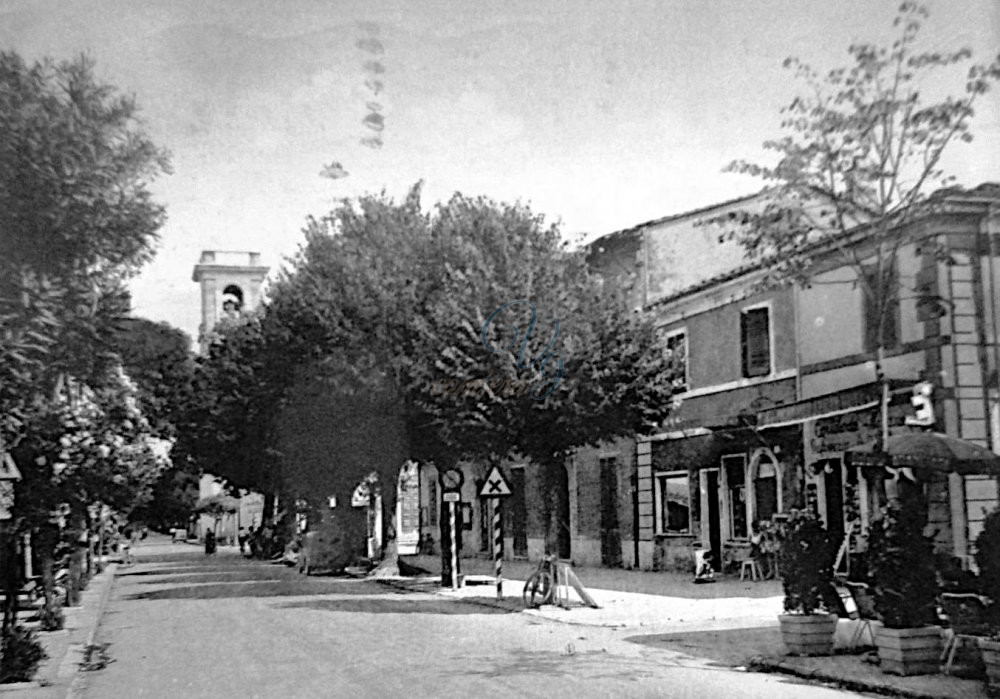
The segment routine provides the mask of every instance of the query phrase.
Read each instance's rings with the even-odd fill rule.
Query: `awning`
[[[836,392],[760,410],[757,414],[757,428],[761,429],[788,426],[849,413],[862,411],[878,407],[881,400],[881,383],[873,382]],[[891,402],[906,395],[906,401],[917,380],[897,380],[889,380],[890,391],[893,396]]]
[[[653,442],[651,446],[651,464],[654,471],[666,471],[697,470],[718,465],[721,449],[718,438],[710,433],[690,437],[685,439],[678,439]]]
[[[1000,476],[1000,456],[983,446],[940,433],[930,432],[912,432],[889,437],[883,450],[876,450],[876,445],[870,444],[851,448],[845,452],[845,460],[849,466],[903,468],[958,473],[964,475],[981,475]]]

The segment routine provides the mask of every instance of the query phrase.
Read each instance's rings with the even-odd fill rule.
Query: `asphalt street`
[[[790,677],[750,673],[633,640],[614,628],[583,627],[440,594],[396,589],[374,581],[327,577],[303,577],[283,566],[245,560],[227,550],[208,558],[197,547],[157,541],[137,547],[138,565],[120,571],[92,653],[94,669],[83,672],[75,694],[91,698],[134,697],[488,697],[844,697],[851,693],[802,683]]]

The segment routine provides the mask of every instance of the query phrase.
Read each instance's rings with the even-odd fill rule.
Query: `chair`
[[[871,622],[880,620],[874,604],[874,598],[869,587],[866,583],[847,581],[843,582],[849,591],[856,610],[858,623],[850,644],[852,648],[858,647],[866,629],[872,646],[876,645],[874,632],[871,626]]]
[[[751,580],[755,581],[763,579],[763,574],[756,558],[749,558],[741,560],[740,580],[743,581],[747,572],[750,574]]]
[[[975,645],[977,636],[985,636],[989,634],[988,614],[989,606],[985,598],[973,593],[941,593],[940,600],[942,609],[949,622],[951,634],[946,642],[941,658],[943,662],[943,673],[948,674],[954,662],[956,652],[961,644],[970,642]]]

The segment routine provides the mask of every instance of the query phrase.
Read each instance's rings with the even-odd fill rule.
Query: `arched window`
[[[781,465],[776,455],[769,448],[763,447],[755,450],[752,455],[748,467],[753,496],[750,500],[750,514],[751,520],[769,520],[774,514],[783,512],[782,491],[782,477]]]
[[[244,306],[244,292],[240,287],[234,284],[230,284],[224,288],[222,296],[222,308],[224,315],[232,317],[238,316],[241,312]]]

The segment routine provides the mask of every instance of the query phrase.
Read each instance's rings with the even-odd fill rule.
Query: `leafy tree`
[[[132,317],[119,320],[111,341],[111,348],[120,357],[124,369],[139,391],[139,400],[142,411],[155,435],[165,438],[176,437],[179,413],[187,403],[187,394],[191,389],[194,370],[194,357],[191,351],[191,342],[186,333],[165,323]]]
[[[123,282],[152,257],[157,231],[164,219],[163,208],[152,200],[147,183],[168,167],[165,154],[154,146],[137,123],[135,102],[95,78],[93,62],[85,57],[57,64],[48,60],[29,65],[15,53],[0,53],[0,161],[6,165],[0,171],[0,315],[22,319],[23,324],[10,326],[12,335],[31,340],[33,351],[47,350],[35,378],[51,389],[64,372],[82,380],[103,370],[101,340],[107,337],[108,321],[128,310]],[[38,306],[38,313],[24,312]]]
[[[111,349],[121,358],[125,371],[137,386],[140,406],[154,436],[175,441],[185,418],[185,410],[190,406],[195,372],[195,362],[190,339],[184,332],[165,323],[138,318],[125,318],[118,323],[111,341]],[[174,458],[171,467],[164,471],[153,487],[149,502],[141,505],[134,511],[134,516],[159,529],[180,526],[187,522],[197,503],[199,472],[197,466],[182,458]]]
[[[854,272],[854,281],[873,301],[878,380],[882,379],[882,356],[891,310],[900,298],[899,282],[895,269],[900,248],[919,233],[910,224],[933,211],[938,200],[934,192],[955,183],[941,168],[942,155],[955,141],[970,142],[974,106],[1000,75],[1000,58],[987,65],[968,66],[962,95],[933,98],[928,86],[932,76],[952,74],[972,57],[968,48],[945,52],[924,50],[918,46],[919,32],[929,12],[915,1],[902,2],[893,25],[899,32],[890,46],[859,43],[849,46],[850,64],[822,74],[797,57],[787,58],[784,64],[803,85],[803,90],[782,111],[784,136],[764,142],[764,148],[776,157],[772,165],[735,160],[727,170],[764,180],[761,206],[713,220],[724,228],[724,237],[740,242],[750,259],[764,263],[768,270],[765,284],[808,284],[814,276],[817,261],[831,253]]]
[[[254,361],[242,358],[226,377],[252,371],[265,375],[268,361],[300,362],[299,390],[305,377],[351,407],[351,429],[367,435],[374,420],[394,415],[406,428],[404,455],[444,467],[462,458],[493,461],[514,453],[531,459],[550,474],[560,468],[574,447],[654,427],[669,411],[672,371],[646,317],[624,313],[619,296],[603,291],[585,265],[583,254],[565,249],[558,230],[524,207],[457,195],[428,216],[420,207],[418,186],[399,204],[383,195],[365,197],[307,225],[305,245],[270,292],[272,300],[259,323],[263,340]],[[501,328],[511,317],[499,319],[487,334],[492,350],[484,345],[483,328],[493,311],[517,299],[531,299],[543,319],[558,318],[560,331],[550,359],[541,359],[550,337],[537,332],[527,344],[526,359],[517,358],[528,319],[524,318],[517,344]],[[367,468],[379,471],[383,485],[393,485],[401,462],[360,463],[343,474],[348,494]],[[466,390],[433,391],[442,379],[466,384]],[[382,488],[392,512],[393,487]],[[246,406],[233,392],[225,399]],[[286,469],[303,459],[284,459]]]
[[[49,531],[50,496],[77,503],[96,497],[129,502],[136,492],[127,487],[146,463],[131,464],[128,449],[145,449],[133,418],[119,420],[96,406],[102,391],[120,392],[115,357],[108,344],[116,320],[128,313],[129,301],[124,282],[152,257],[157,230],[164,220],[163,208],[152,200],[147,183],[168,168],[166,155],[152,144],[137,119],[135,103],[95,77],[93,62],[84,57],[59,63],[47,59],[30,65],[14,52],[0,52],[0,187],[0,405],[0,442],[14,450],[25,481],[18,485],[14,530]],[[91,448],[98,443],[124,449],[115,465],[96,460]],[[60,444],[83,431],[92,441],[70,450],[71,460],[62,459]],[[35,543],[41,554],[52,555],[55,539],[43,537]],[[55,464],[66,464],[65,473],[55,473]]]
[[[33,532],[41,560],[49,608],[54,604],[52,597],[52,560],[58,533],[54,526],[53,513],[68,505],[71,522],[85,521],[91,506],[106,505],[126,515],[135,507],[149,501],[154,483],[169,463],[164,443],[153,436],[139,409],[136,388],[120,369],[103,378],[100,389],[94,390],[81,385],[65,386],[60,400],[36,402],[30,414],[31,427],[13,450],[14,459],[20,466],[22,480],[16,482],[11,513],[20,530]]]

